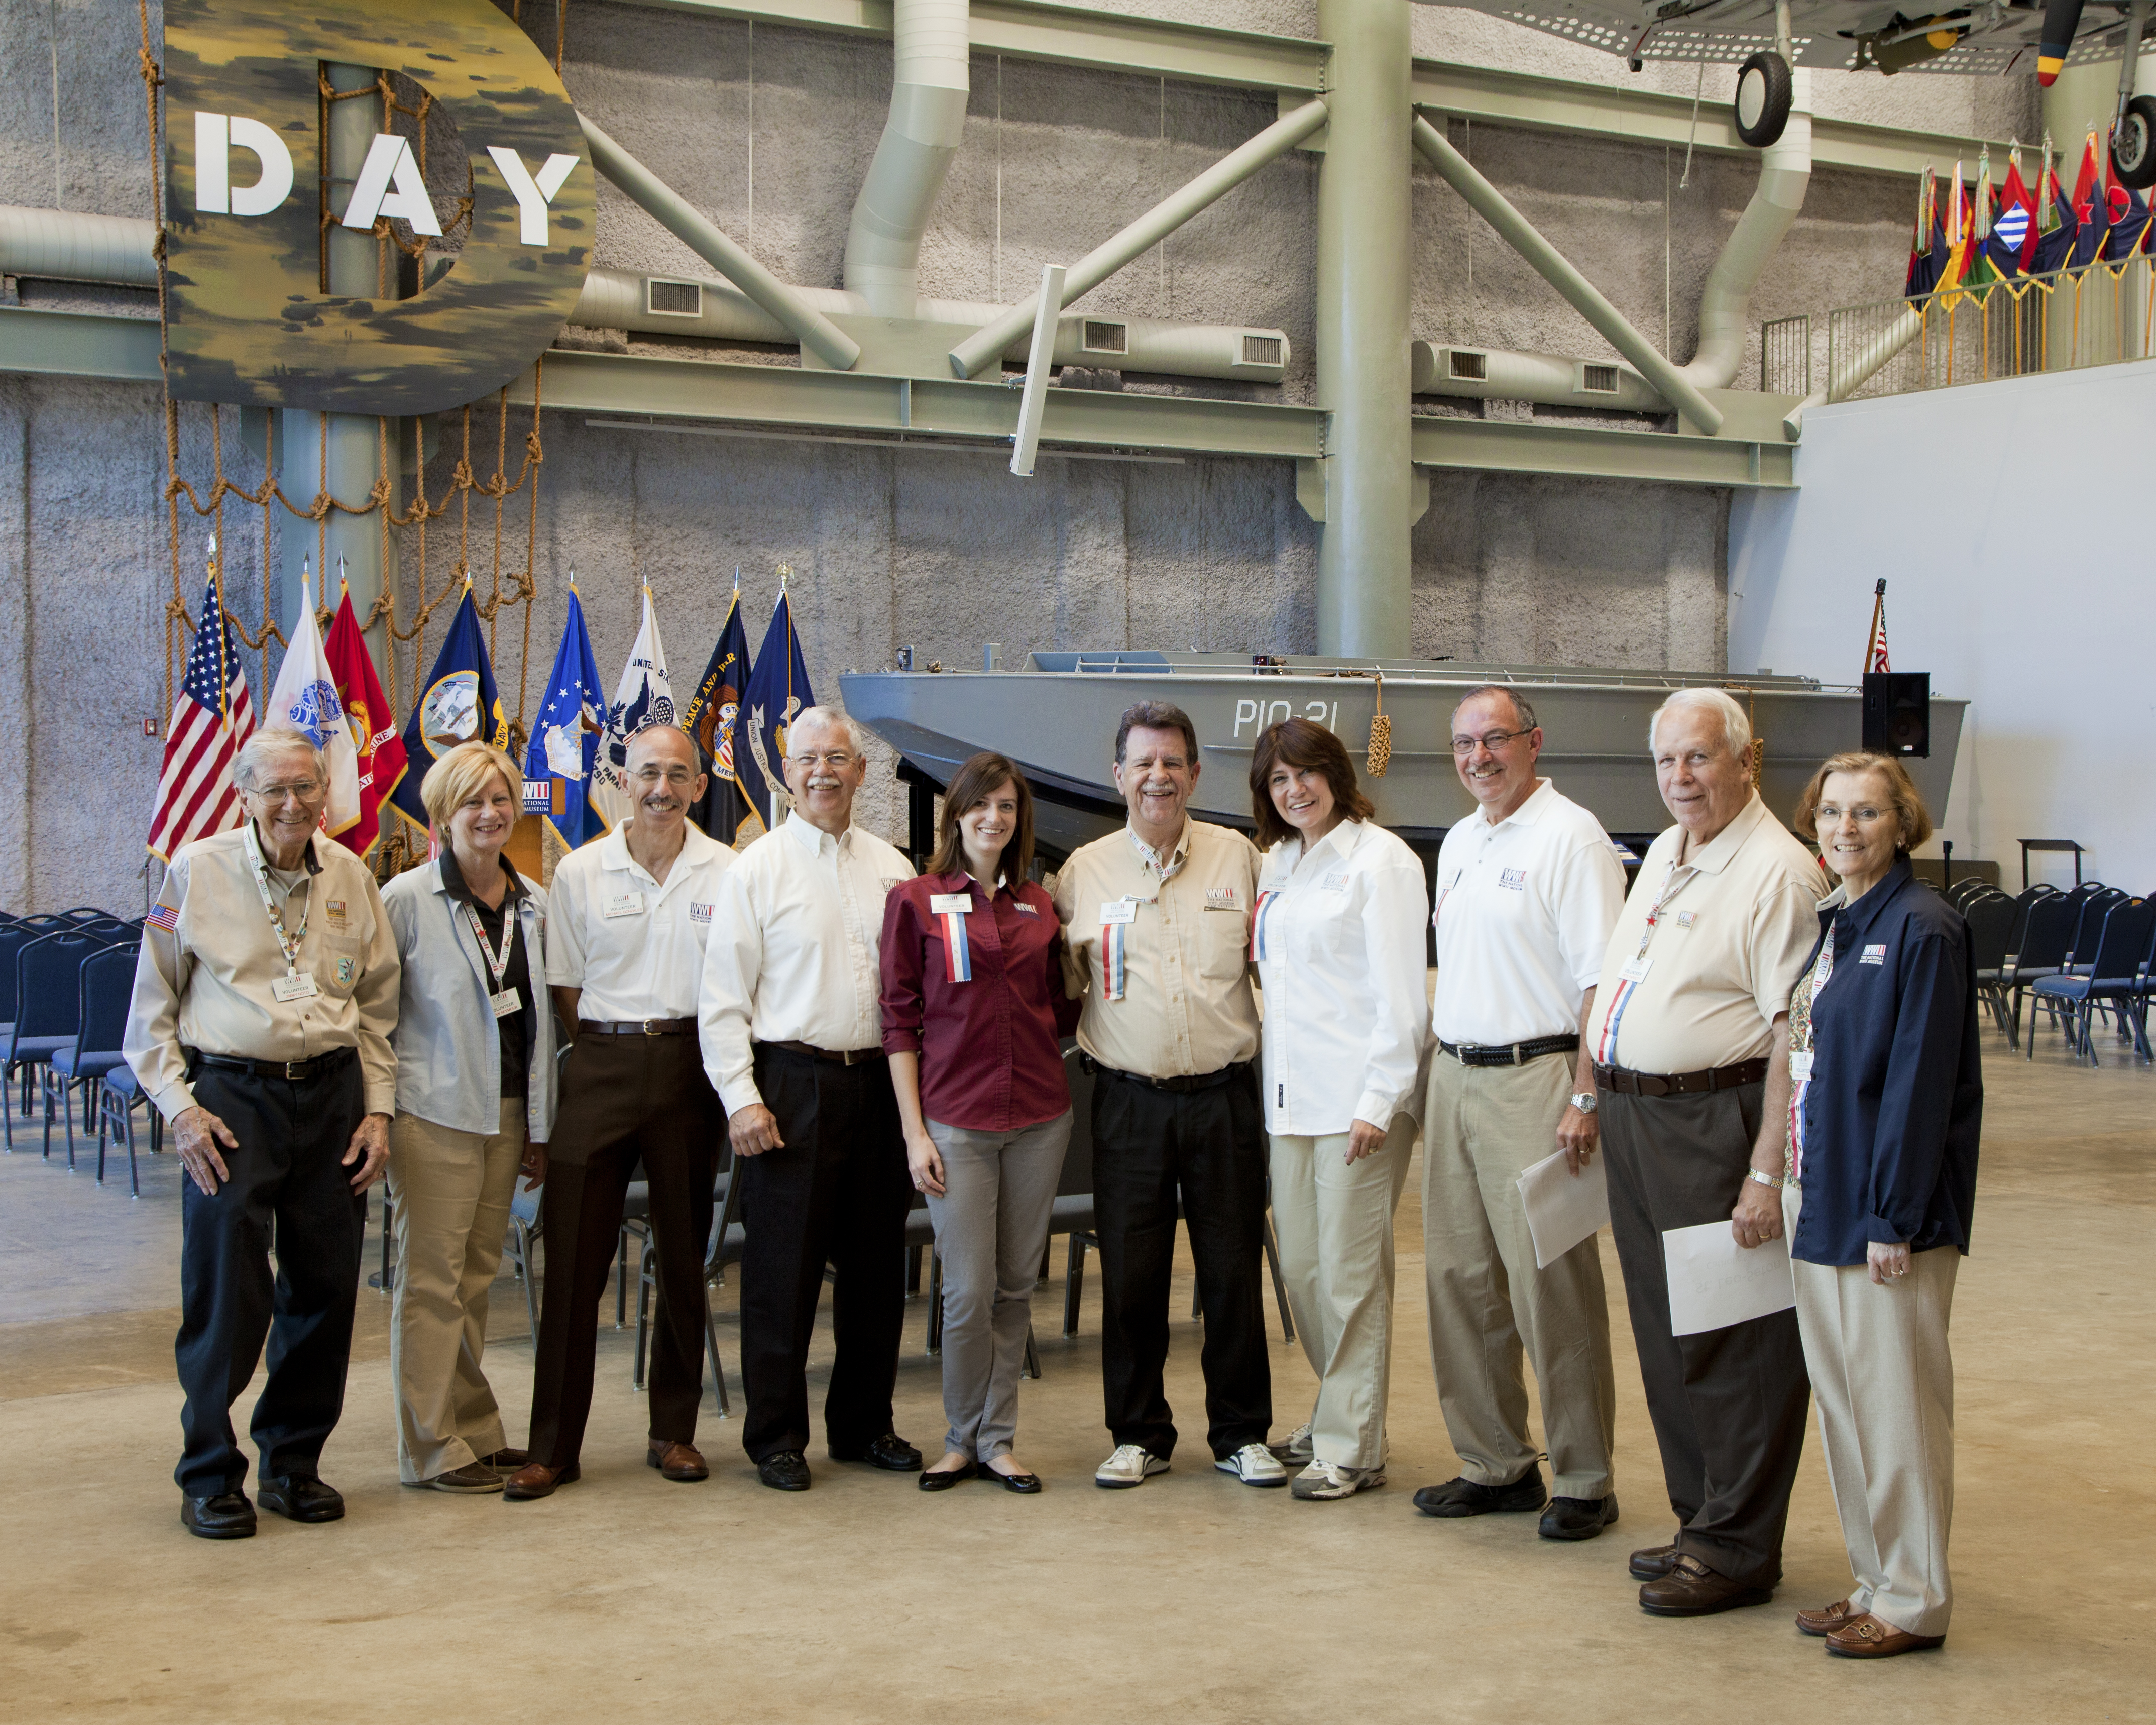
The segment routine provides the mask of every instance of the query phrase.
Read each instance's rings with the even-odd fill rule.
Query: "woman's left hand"
[[[1871,1281],[1876,1285],[1885,1286],[1907,1275],[1911,1266],[1911,1250],[1908,1243],[1887,1244],[1872,1242],[1868,1245],[1867,1259]]]
[[[546,1143],[526,1141],[520,1166],[520,1173],[529,1188],[536,1188],[543,1184],[547,1173],[547,1153]]]
[[[1348,1143],[1345,1155],[1345,1163],[1350,1165],[1382,1147],[1388,1136],[1387,1129],[1357,1117],[1352,1122]]]

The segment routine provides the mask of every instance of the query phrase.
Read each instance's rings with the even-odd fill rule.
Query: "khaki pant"
[[[1389,1385],[1395,1262],[1392,1217],[1404,1186],[1415,1135],[1414,1122],[1398,1116],[1384,1143],[1352,1165],[1344,1163],[1348,1133],[1311,1137],[1273,1135],[1270,1139],[1271,1204],[1289,1305],[1304,1352],[1320,1383],[1312,1420],[1313,1453],[1318,1459],[1340,1466],[1383,1467],[1386,1456],[1384,1420]]]
[[[1539,1270],[1516,1178],[1557,1150],[1556,1127],[1572,1090],[1572,1059],[1553,1055],[1517,1066],[1469,1067],[1440,1050],[1433,1055],[1426,1097],[1423,1196],[1429,1325],[1434,1368],[1448,1431],[1469,1481],[1493,1487],[1514,1483],[1535,1466],[1540,1451],[1529,1436],[1522,1354],[1532,1362],[1540,1392],[1553,1496],[1593,1501],[1611,1493],[1614,1404],[1607,1305],[1596,1239],[1584,1240],[1547,1268]]]
[[[408,1484],[434,1478],[504,1448],[506,1440],[498,1404],[481,1369],[490,1288],[503,1255],[511,1200],[525,1144],[526,1104],[519,1099],[502,1100],[500,1132],[491,1136],[456,1131],[408,1114],[392,1122],[388,1173],[398,1258],[393,1312],[392,1367],[398,1399],[400,1479]]]
[[[1953,1502],[1953,1377],[1947,1333],[1961,1253],[1952,1245],[1912,1255],[1910,1273],[1882,1286],[1871,1283],[1867,1266],[1830,1266],[1794,1260],[1798,1319],[1818,1412],[1830,1484],[1856,1584],[1851,1603],[1912,1635],[1943,1635],[1952,1612],[1948,1548]],[[1787,1228],[1794,1239],[1803,1197],[1793,1185],[1784,1198]]]

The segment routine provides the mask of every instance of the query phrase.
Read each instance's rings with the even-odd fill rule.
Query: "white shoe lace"
[[[1142,1471],[1147,1452],[1139,1445],[1126,1444],[1118,1446],[1103,1466],[1102,1471]]]

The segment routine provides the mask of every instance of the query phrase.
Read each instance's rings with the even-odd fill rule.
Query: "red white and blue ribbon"
[[[962,911],[943,911],[941,918],[944,931],[947,981],[954,983],[969,982],[973,977],[967,927],[967,914]]]
[[[1269,915],[1281,896],[1277,889],[1260,891],[1252,918],[1250,957],[1252,962],[1262,962],[1268,957],[1267,941],[1269,932]]]
[[[1119,1001],[1126,997],[1128,983],[1126,940],[1128,927],[1127,922],[1104,923],[1101,932],[1101,952],[1104,1001]]]
[[[1604,1020],[1594,1056],[1597,1064],[1609,1067],[1616,1064],[1614,1057],[1621,1019],[1627,1005],[1640,987],[1639,979],[1625,978],[1620,981],[1614,998],[1611,1003]]]

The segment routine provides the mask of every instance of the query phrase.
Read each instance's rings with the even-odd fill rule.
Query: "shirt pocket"
[[[366,943],[356,934],[325,932],[315,968],[316,984],[325,996],[340,1000],[350,998],[365,962]]]
[[[1250,925],[1248,911],[1205,910],[1196,912],[1196,958],[1200,974],[1211,981],[1230,983],[1244,976],[1249,956]]]

